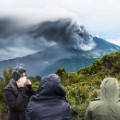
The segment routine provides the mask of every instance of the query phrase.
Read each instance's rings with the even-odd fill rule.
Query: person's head
[[[48,81],[51,82],[58,84],[62,81],[61,80],[60,77],[56,74],[51,74],[47,76],[46,76],[43,78],[42,79],[40,83],[42,85],[46,82]]]
[[[16,68],[13,70],[12,78],[16,81],[18,81],[19,78],[23,77],[23,78],[27,76],[26,74],[26,70],[24,68],[20,67]]]
[[[119,85],[117,79],[109,77],[110,78],[105,78],[102,82],[100,86],[100,96],[102,100],[111,102],[115,102],[119,100]]]
[[[38,89],[37,93],[41,95],[50,96],[65,96],[66,94],[66,93],[60,86],[60,84],[61,80],[59,76],[55,74],[51,74],[47,76],[46,76],[43,78],[42,79],[40,83],[40,87]]]

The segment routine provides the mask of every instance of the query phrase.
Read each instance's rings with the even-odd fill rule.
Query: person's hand
[[[16,83],[18,87],[18,88],[23,87],[24,87],[24,82],[23,84],[21,77]]]
[[[31,85],[31,82],[28,78],[25,84],[27,85]]]

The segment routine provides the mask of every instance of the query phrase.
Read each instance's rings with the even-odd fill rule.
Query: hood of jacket
[[[47,76],[42,79],[39,87],[37,93],[42,96],[56,96],[65,97],[66,96],[66,92],[65,91],[60,85],[60,77],[59,76],[55,74],[52,74]]]
[[[16,81],[18,81],[18,80],[21,76],[22,73],[27,71],[23,68],[19,67],[20,68],[15,68],[13,71],[12,75],[12,79],[10,81],[10,85],[12,88],[15,95],[19,94],[18,93],[18,89],[17,86]]]
[[[105,101],[110,102],[115,102],[119,101],[119,86],[118,81],[114,78],[105,78],[102,82],[100,86],[100,98]]]
[[[16,68],[13,70],[12,77],[15,81],[19,81],[18,80],[20,77],[22,73],[26,72],[27,71],[23,68],[19,67],[20,68]]]

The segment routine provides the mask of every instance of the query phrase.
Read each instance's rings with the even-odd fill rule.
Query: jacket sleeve
[[[90,110],[87,108],[85,115],[85,120],[92,120],[92,118]]]
[[[24,88],[19,88],[18,91],[18,95],[17,96],[15,95],[14,94],[12,90],[10,90],[4,89],[4,95],[5,101],[10,108],[15,110],[18,111],[23,111],[27,100],[29,98],[25,95],[25,91]]]
[[[33,90],[32,85],[27,85],[26,87],[28,88],[27,93],[30,98],[32,95],[35,95],[35,91]]]

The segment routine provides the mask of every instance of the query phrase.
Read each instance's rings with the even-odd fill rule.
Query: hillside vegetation
[[[64,68],[61,68],[57,69],[56,74],[57,74],[61,77],[62,81],[62,83],[67,92],[67,96],[68,100],[70,103],[72,107],[72,113],[74,117],[75,120],[84,120],[84,115],[86,108],[91,100],[93,100],[97,97],[100,87],[101,81],[106,77],[113,77],[117,78],[120,83],[120,50],[119,52],[115,52],[113,53],[107,54],[101,59],[95,61],[91,66],[81,69],[77,72],[72,72],[68,74]]]

